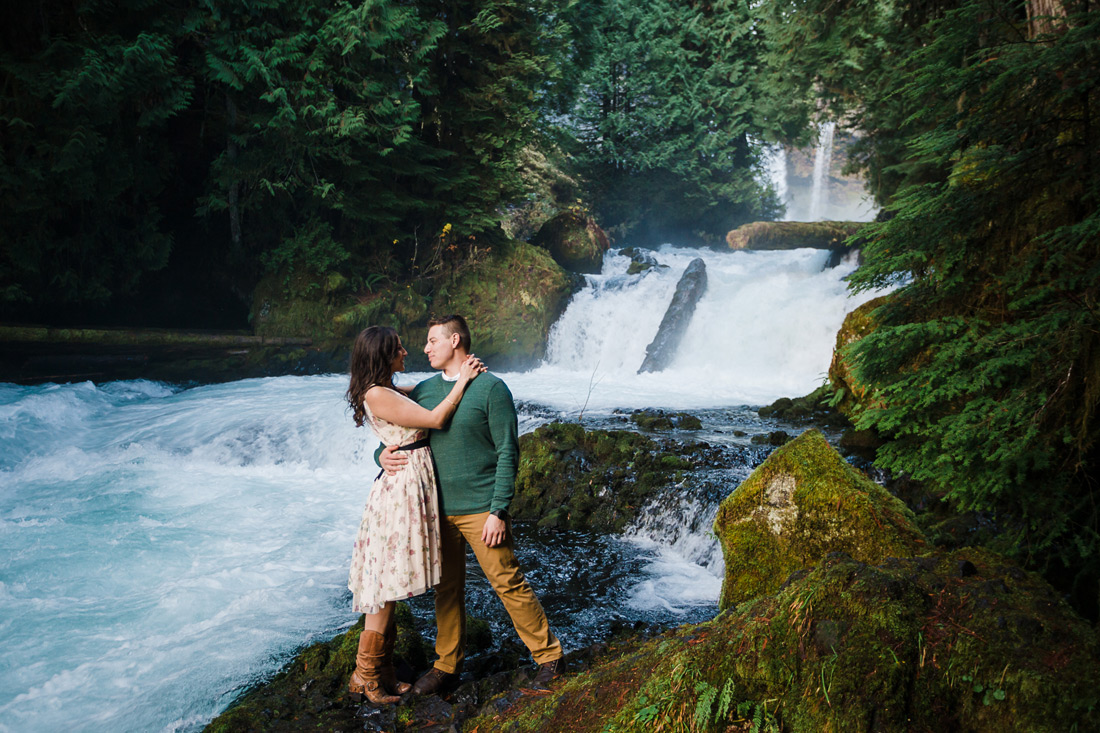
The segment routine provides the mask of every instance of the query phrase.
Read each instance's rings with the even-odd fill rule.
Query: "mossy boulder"
[[[654,409],[637,409],[630,413],[629,419],[641,429],[649,431],[669,431],[676,430],[693,431],[702,429],[702,424],[698,417],[684,412],[671,412]]]
[[[726,566],[720,605],[723,609],[777,589],[791,573],[814,566],[829,552],[842,551],[862,562],[877,563],[888,557],[909,557],[924,550],[925,542],[912,513],[903,503],[848,464],[816,430],[810,430],[777,450],[721,503],[715,521],[715,530],[723,549]]]
[[[347,698],[347,683],[354,668],[359,635],[363,628],[363,617],[358,623],[333,639],[308,646],[274,677],[248,691],[209,724],[205,730],[211,733],[236,733],[267,731],[338,730],[362,730],[362,721],[357,718],[357,707]],[[415,628],[412,615],[406,605],[399,603],[396,607],[398,631],[395,653],[399,678],[411,682],[416,672],[428,667],[429,649]]]
[[[845,427],[850,425],[849,420],[831,404],[835,394],[830,384],[824,384],[808,395],[797,398],[780,398],[770,405],[759,408],[758,413],[761,418],[773,418],[797,424],[811,423],[828,427]]]
[[[531,241],[536,245],[546,249],[557,263],[567,270],[580,273],[598,273],[602,267],[603,256],[609,247],[608,235],[580,207],[570,207],[546,222]]]
[[[730,249],[771,250],[782,250],[802,248],[811,248],[837,250],[846,248],[846,240],[860,230],[864,224],[859,222],[820,221],[822,222],[756,222],[743,225],[727,234],[726,241]]]
[[[847,315],[836,337],[836,342],[828,373],[832,388],[839,396],[839,400],[834,402],[838,410],[851,420],[854,420],[862,408],[872,397],[872,389],[859,376],[858,371],[850,362],[846,352],[846,347],[871,333],[876,326],[873,316],[875,309],[884,304],[889,296],[880,296],[861,305]]]
[[[712,621],[671,630],[662,637],[633,645],[556,685],[551,696],[501,699],[501,704],[467,723],[466,729],[486,733],[562,730],[574,733],[655,730],[710,731],[782,730],[791,732],[862,731],[1054,732],[1100,730],[1100,648],[1095,630],[1070,610],[1047,583],[990,552],[968,549],[945,555],[889,560],[876,567],[836,553],[813,569],[798,574],[776,591],[721,613]]]
[[[437,287],[430,311],[436,316],[457,312],[465,317],[471,329],[474,352],[496,370],[517,368],[534,365],[544,354],[549,329],[560,315],[573,291],[574,281],[543,249],[524,242],[501,240],[481,258],[470,260]]]
[[[252,320],[255,333],[264,336],[306,336],[315,343],[340,345],[347,351],[355,335],[368,325],[386,325],[398,329],[411,353],[410,368],[428,369],[417,360],[430,317],[453,313],[463,314],[471,328],[475,352],[495,369],[527,367],[542,357],[551,325],[556,321],[577,284],[575,279],[553,260],[545,250],[497,232],[469,248],[468,256],[441,269],[434,277],[411,282],[378,281],[367,274],[363,282],[374,281],[356,290],[342,275],[276,274],[265,276],[255,291]]]
[[[608,532],[621,532],[634,517],[647,498],[659,489],[676,480],[678,474],[695,468],[693,462],[665,449],[658,443],[642,435],[626,431],[586,430],[576,423],[550,423],[520,437],[520,458],[516,483],[516,494],[510,510],[517,520],[536,522],[546,529],[579,529]]]

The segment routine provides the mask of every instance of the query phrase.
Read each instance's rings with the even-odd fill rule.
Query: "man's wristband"
[[[507,510],[503,509],[498,509],[490,512],[490,514],[494,516],[503,521],[507,521],[509,516]]]

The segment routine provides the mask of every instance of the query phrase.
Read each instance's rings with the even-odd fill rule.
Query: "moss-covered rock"
[[[577,283],[543,249],[510,239],[500,232],[477,247],[470,245],[470,257],[440,270],[434,277],[413,282],[378,281],[357,291],[340,275],[317,277],[303,274],[266,276],[256,288],[252,316],[254,330],[264,336],[308,336],[316,342],[342,344],[348,349],[356,333],[370,325],[386,325],[398,329],[411,353],[410,368],[428,368],[417,361],[429,318],[457,312],[468,319],[476,353],[495,369],[526,367],[542,357],[550,327],[560,314]]]
[[[783,250],[800,248],[837,249],[845,248],[847,238],[857,233],[864,224],[860,222],[839,222],[833,221],[811,222],[757,222],[746,224],[726,234],[726,242],[731,249],[774,250]]]
[[[571,171],[571,160],[559,148],[544,138],[536,145],[528,145],[519,153],[519,172],[524,182],[524,189],[528,192],[524,199],[507,204],[502,212],[502,227],[509,237],[519,240],[529,240],[543,224],[563,209],[577,203],[582,192],[579,181]]]
[[[572,732],[781,730],[796,733],[867,730],[884,732],[937,731],[982,732],[1100,730],[1100,652],[1095,631],[1072,612],[1045,582],[991,553],[969,548],[948,555],[890,560],[876,567],[836,553],[776,591],[723,613],[710,622],[674,629],[660,638],[620,650],[616,656],[594,665],[586,674],[566,678],[548,697],[520,696],[468,722],[464,730],[485,733],[559,730]]]
[[[354,668],[359,635],[363,628],[362,616],[356,625],[329,641],[316,643],[304,649],[275,677],[247,692],[206,727],[210,733],[237,733],[267,731],[342,730],[362,730],[362,721],[357,719],[357,708],[347,697],[347,684]],[[398,635],[395,650],[399,678],[411,682],[415,673],[428,665],[428,648],[414,627],[411,613],[404,604],[397,604]]]
[[[545,248],[558,263],[567,270],[580,273],[595,273],[600,271],[604,254],[609,247],[609,240],[605,232],[579,207],[570,207],[546,222],[531,241],[538,246]]]
[[[849,362],[846,355],[846,347],[871,333],[876,326],[872,315],[874,310],[884,303],[889,296],[880,296],[861,305],[847,315],[837,335],[836,342],[828,373],[832,388],[841,398],[834,401],[838,410],[851,420],[855,419],[862,407],[871,397],[871,388],[859,378],[858,372]]]
[[[574,288],[574,281],[549,255],[545,250],[527,243],[507,240],[495,244],[483,258],[468,262],[437,288],[430,310],[434,316],[457,312],[465,317],[471,329],[474,352],[496,370],[530,366],[544,355],[549,329],[561,314]]]
[[[774,453],[720,504],[714,528],[723,548],[726,565],[720,608],[726,608],[777,589],[792,572],[813,566],[829,552],[843,551],[862,562],[877,563],[888,557],[909,557],[923,550],[925,544],[911,511],[904,504],[848,464],[816,430],[809,430]]]
[[[679,473],[694,468],[692,461],[666,450],[658,443],[634,432],[594,430],[588,431],[575,423],[551,423],[520,437],[520,460],[511,511],[516,520],[537,522],[540,526],[555,529],[581,529],[620,533],[649,496],[675,479]]]
[[[698,417],[684,412],[670,412],[653,409],[639,409],[631,412],[629,419],[641,429],[649,431],[664,431],[679,430],[692,431],[702,429],[702,424]]]
[[[835,394],[830,384],[825,384],[806,396],[797,398],[780,398],[770,405],[761,407],[757,412],[761,418],[773,418],[797,424],[813,424],[828,427],[846,427],[851,423],[831,404]]]

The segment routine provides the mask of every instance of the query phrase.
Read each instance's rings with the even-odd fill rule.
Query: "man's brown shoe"
[[[435,694],[455,681],[457,681],[457,675],[443,671],[434,667],[419,678],[413,686],[412,693],[419,695],[428,695]]]
[[[549,690],[549,683],[561,676],[565,671],[565,661],[563,657],[540,665],[531,685],[531,689],[536,690]]]

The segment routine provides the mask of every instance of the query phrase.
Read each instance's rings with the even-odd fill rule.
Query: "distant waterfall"
[[[809,220],[816,221],[823,219],[828,205],[828,184],[831,165],[833,141],[835,129],[835,122],[830,122],[821,123],[819,130],[819,137],[815,152]]]
[[[787,176],[787,158],[786,149],[781,145],[776,145],[765,149],[764,158],[765,168],[767,172],[768,179],[776,193],[779,200],[787,209],[787,213],[783,220],[790,220],[790,200]]]

